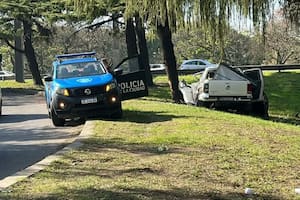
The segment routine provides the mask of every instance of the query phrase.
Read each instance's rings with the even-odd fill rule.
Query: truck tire
[[[51,110],[50,105],[47,104],[47,108],[48,118],[51,119]]]
[[[58,127],[60,126],[64,126],[65,122],[65,119],[61,118],[58,117],[55,112],[53,108],[51,108],[50,114],[53,125]]]
[[[269,104],[268,99],[266,94],[264,92],[263,97],[263,101],[259,102],[257,102],[253,103],[252,108],[252,110],[253,114],[258,116],[264,119],[269,119],[268,110]]]
[[[264,112],[262,117],[265,119],[269,119],[268,108],[269,110],[269,103],[267,95],[265,93],[263,94],[264,98],[264,106],[263,110]]]
[[[112,114],[111,117],[111,118],[116,119],[121,119],[123,115],[122,107],[121,104],[120,104],[117,111]]]
[[[213,107],[213,103],[211,102],[209,102],[197,101],[197,104],[196,105],[200,107],[211,108]]]
[[[2,100],[0,100],[0,117],[2,114]]]
[[[253,108],[252,104],[251,103],[247,104],[249,103],[245,104],[239,107],[238,110],[243,114],[248,115],[252,112]]]

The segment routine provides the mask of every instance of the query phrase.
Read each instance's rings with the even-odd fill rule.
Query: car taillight
[[[205,93],[209,93],[209,84],[207,83],[205,83],[203,89],[204,87],[203,92]]]
[[[252,94],[253,90],[253,85],[252,84],[248,84],[247,87],[247,92],[248,94]]]

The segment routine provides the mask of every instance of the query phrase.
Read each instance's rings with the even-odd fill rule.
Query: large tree
[[[139,67],[146,72],[146,77],[148,85],[153,85],[152,76],[150,72],[149,57],[147,49],[147,45],[145,37],[145,30],[138,15],[135,15],[125,20],[125,30],[127,47],[128,57],[131,57],[139,54],[138,60],[139,62]],[[116,15],[118,18],[122,17],[125,9],[124,1],[120,0],[98,0],[91,2],[86,1],[82,0],[68,0],[74,7],[78,14],[86,17],[84,18],[91,21],[93,20],[102,17],[112,16],[112,20]],[[133,69],[130,70],[138,70],[137,66],[133,65]],[[93,25],[87,26],[88,27],[95,26]],[[102,22],[96,24],[102,24]],[[115,25],[118,23],[114,23]]]
[[[56,15],[55,13],[60,13],[61,8],[57,2],[52,4],[51,1],[47,0],[34,1],[34,0],[27,1],[19,0],[14,1],[6,0],[2,0],[0,6],[0,39],[5,40],[8,45],[13,48],[20,52],[24,53],[27,59],[27,63],[32,75],[35,85],[43,85],[42,80],[40,74],[39,68],[37,62],[35,51],[33,44],[34,33],[37,32],[41,35],[47,37],[51,34],[49,30],[45,25],[46,19],[50,18]],[[22,33],[19,30],[15,31],[14,26],[15,20],[21,22],[23,30],[23,41],[24,49],[17,49],[12,43],[14,36]]]
[[[269,1],[267,0],[250,1],[228,0],[202,0],[198,1],[192,0],[144,0],[140,1],[130,0],[126,0],[127,16],[129,17],[137,13],[148,21],[156,26],[158,35],[161,40],[164,61],[167,67],[167,72],[169,80],[172,97],[175,102],[181,102],[181,96],[178,87],[178,76],[176,66],[176,58],[174,53],[174,49],[172,41],[172,33],[179,27],[184,27],[188,28],[193,26],[196,27],[202,26],[215,37],[212,38],[219,41],[220,47],[224,47],[224,36],[229,25],[229,21],[230,13],[235,9],[237,13],[241,13],[247,16],[252,16],[253,21],[256,23],[260,21],[264,21],[269,5]]]
[[[282,13],[279,12],[268,22],[265,35],[265,53],[266,51],[265,62],[268,63],[276,64],[295,63],[299,63],[300,59],[299,57],[300,53],[300,39],[298,34],[298,37],[296,33],[289,25],[287,19],[283,18]]]

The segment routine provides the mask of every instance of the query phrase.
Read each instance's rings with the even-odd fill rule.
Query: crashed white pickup
[[[251,113],[259,115],[265,118],[268,118],[268,101],[265,93],[264,92],[264,84],[263,75],[261,69],[257,68],[243,71],[239,69],[233,68],[227,65],[221,64],[219,66],[206,68],[202,74],[198,82],[189,85],[180,81],[179,88],[183,95],[185,103],[212,108],[223,109],[231,109],[246,113]]]

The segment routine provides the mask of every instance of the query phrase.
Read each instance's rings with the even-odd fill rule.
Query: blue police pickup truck
[[[51,75],[45,77],[45,95],[49,116],[52,120],[54,126],[63,126],[67,119],[82,118],[100,116],[104,115],[114,118],[121,118],[122,114],[121,93],[115,78],[105,67],[103,62],[95,57],[95,52],[84,52],[86,53],[81,53],[57,55],[55,61],[53,62]]]

